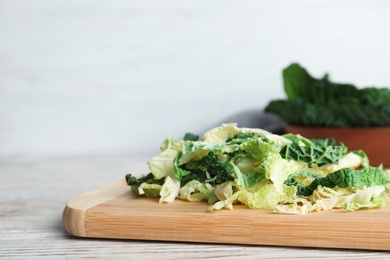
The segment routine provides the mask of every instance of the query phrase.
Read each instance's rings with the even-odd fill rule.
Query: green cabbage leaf
[[[267,104],[264,111],[277,115],[286,122],[293,125],[314,126],[344,127],[390,126],[390,89],[373,87],[359,88],[351,84],[341,84],[330,81],[327,74],[319,79],[313,77],[302,67],[298,63],[293,63],[284,69],[282,74],[283,76],[284,88],[287,98],[273,100]]]
[[[226,209],[234,209],[235,205],[242,204],[253,209],[269,208],[278,213],[291,214],[304,214],[314,211],[322,211],[338,208],[350,211],[366,208],[382,207],[387,201],[387,193],[390,189],[389,172],[379,167],[371,167],[364,151],[350,151],[342,144],[336,145],[333,139],[319,140],[306,138],[299,135],[276,135],[260,129],[239,128],[233,123],[219,126],[207,132],[200,138],[196,135],[187,133],[182,140],[169,137],[160,145],[161,153],[151,158],[148,162],[150,173],[139,178],[127,173],[125,178],[133,193],[139,196],[159,197],[159,203],[171,203],[178,199],[194,202],[208,202],[207,211]]]

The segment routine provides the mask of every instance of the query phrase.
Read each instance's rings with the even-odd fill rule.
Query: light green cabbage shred
[[[206,201],[210,204],[208,211],[231,209],[238,203],[254,209],[268,208],[277,213],[292,214],[304,214],[315,211],[325,211],[333,209],[343,209],[347,211],[353,211],[363,208],[376,208],[385,205],[388,199],[387,193],[390,189],[389,179],[390,172],[379,168],[370,167],[368,158],[363,151],[349,151],[340,155],[334,154],[329,155],[330,161],[324,165],[319,166],[312,161],[309,156],[317,156],[312,152],[321,151],[321,156],[328,156],[324,152],[338,150],[334,145],[331,149],[315,146],[332,142],[315,142],[300,136],[289,134],[284,136],[276,135],[261,129],[240,128],[235,124],[224,124],[206,132],[202,138],[195,141],[181,140],[170,137],[165,140],[161,146],[161,153],[153,157],[148,163],[152,178],[135,180],[132,176],[128,178],[130,186],[136,188],[139,195],[154,196],[158,195],[161,203],[171,203],[177,198],[193,202]],[[337,171],[345,171],[351,179],[355,173],[359,175],[359,187],[338,187],[336,183],[333,177]],[[305,158],[305,160],[296,160],[281,152],[285,146],[292,144],[292,140],[299,140],[299,146],[290,146],[289,154],[299,154],[299,158]],[[372,182],[368,174],[374,174],[380,181]],[[313,149],[300,149],[308,144]],[[315,188],[313,183],[319,183]],[[309,151],[313,154],[304,154]],[[340,151],[345,151],[341,146]],[[295,151],[290,149],[299,149]]]

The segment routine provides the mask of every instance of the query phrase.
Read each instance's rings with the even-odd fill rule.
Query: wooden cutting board
[[[265,245],[307,247],[383,250],[390,250],[390,204],[382,208],[349,212],[342,210],[335,210],[327,212],[317,212],[304,215],[287,215],[273,213],[271,209],[254,210],[242,205],[235,205],[234,210],[223,210],[211,212],[206,211],[208,206],[207,202],[191,202],[176,200],[171,204],[159,204],[157,199],[153,199],[134,196],[124,181],[121,181],[81,195],[69,201],[63,212],[63,221],[65,228],[70,234],[81,237],[170,241]]]

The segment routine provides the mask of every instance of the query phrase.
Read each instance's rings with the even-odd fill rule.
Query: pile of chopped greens
[[[283,70],[284,89],[288,99],[277,100],[273,100],[266,106],[265,111],[276,115],[286,122],[293,125],[312,126],[345,127],[360,127],[383,126],[390,126],[390,89],[370,87],[358,89],[355,85],[334,83],[330,81],[327,75],[320,79],[313,78],[305,69],[294,63]]]
[[[201,139],[193,134],[186,134],[183,141],[170,137],[163,142],[160,154],[152,158],[148,163],[151,173],[138,179],[130,174],[126,175],[126,181],[134,193],[148,197],[159,197],[159,203],[171,203],[177,198],[189,201],[207,201],[210,205],[207,210],[233,209],[233,205],[239,203],[254,209],[269,208],[278,213],[303,214],[314,211],[322,211],[337,208],[353,211],[362,208],[373,208],[385,205],[388,198],[387,193],[390,189],[388,172],[379,167],[370,167],[368,158],[362,150],[350,151],[342,144],[337,145],[333,139],[319,140],[309,139],[294,134],[276,135],[261,129],[240,128],[235,124],[224,124],[205,133]]]

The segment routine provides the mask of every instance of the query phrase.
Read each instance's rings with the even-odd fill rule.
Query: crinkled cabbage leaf
[[[283,135],[276,135],[261,129],[239,128],[236,124],[232,123],[213,128],[200,138],[196,135],[187,133],[181,140],[170,137],[166,139],[160,147],[161,153],[151,158],[148,163],[150,173],[138,178],[130,174],[126,175],[126,180],[132,191],[139,196],[159,197],[159,203],[172,203],[176,198],[194,202],[204,201],[210,204],[207,210],[233,209],[235,204],[243,204],[252,209],[269,208],[279,213],[296,214],[304,214],[308,212],[341,208],[351,211],[363,208],[382,207],[387,201],[387,191],[389,191],[389,173],[380,167],[370,167],[368,158],[363,151],[350,151],[342,144],[336,144],[333,139],[317,140],[291,134]]]

